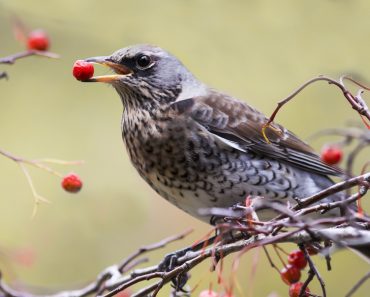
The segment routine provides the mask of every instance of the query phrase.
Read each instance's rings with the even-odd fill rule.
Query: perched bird
[[[175,57],[159,47],[148,45],[136,45],[118,50],[110,56],[89,58],[84,61],[108,65],[116,74],[93,77],[87,81],[110,83],[115,89],[121,98],[124,108],[122,120],[122,135],[132,162],[143,179],[160,195],[187,213],[209,223],[210,217],[199,215],[199,208],[230,207],[245,200],[246,196],[259,197],[283,203],[310,196],[334,184],[328,176],[341,174],[340,170],[323,163],[311,147],[282,126],[272,123],[272,129],[267,129],[267,139],[262,136],[261,128],[268,120],[263,114],[246,103],[211,88],[200,81]],[[261,210],[258,214],[261,219],[271,219],[274,215],[271,210]],[[342,198],[340,193],[328,197],[328,201]]]

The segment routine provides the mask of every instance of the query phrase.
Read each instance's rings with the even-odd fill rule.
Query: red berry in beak
[[[49,47],[49,39],[46,33],[42,30],[36,30],[34,31],[33,31],[28,35],[27,42],[28,49],[33,50],[46,51]]]
[[[64,177],[61,184],[64,190],[71,193],[76,193],[80,191],[82,187],[83,184],[79,176],[75,174],[71,173]]]
[[[78,60],[74,63],[73,70],[73,75],[77,80],[81,81],[85,81],[91,78],[94,74],[94,69],[93,64],[86,62],[82,60]]]

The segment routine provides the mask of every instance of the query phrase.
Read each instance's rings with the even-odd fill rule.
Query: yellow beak
[[[117,74],[100,76],[95,76],[86,81],[88,82],[98,82],[111,83],[120,79],[123,77],[128,75],[132,73],[131,69],[121,64],[113,62],[109,57],[105,57],[104,56],[100,57],[94,57],[86,59],[84,60],[87,62],[99,64],[107,66],[114,70]]]

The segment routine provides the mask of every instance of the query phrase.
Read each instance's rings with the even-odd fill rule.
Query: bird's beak
[[[121,64],[111,61],[113,60],[109,57],[102,56],[100,57],[94,57],[85,59],[86,62],[94,63],[104,65],[109,67],[117,73],[112,75],[95,76],[87,80],[87,82],[98,82],[111,83],[120,79],[123,77],[128,75],[132,73],[131,69]]]

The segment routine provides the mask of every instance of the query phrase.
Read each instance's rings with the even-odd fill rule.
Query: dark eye
[[[150,57],[151,56],[145,55],[141,55],[136,59],[136,63],[139,68],[147,68],[150,64],[151,66],[152,61]]]

